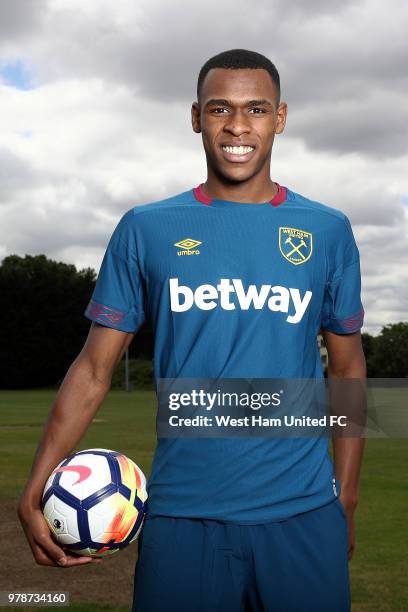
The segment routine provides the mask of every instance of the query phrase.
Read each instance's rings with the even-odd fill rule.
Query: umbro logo
[[[203,243],[201,241],[195,240],[191,238],[186,238],[174,244],[177,247],[182,250],[177,251],[177,256],[188,255],[200,255],[200,250],[194,248]]]

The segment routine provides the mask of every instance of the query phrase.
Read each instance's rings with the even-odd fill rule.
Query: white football
[[[118,452],[105,449],[89,449],[78,452],[63,460],[52,472],[45,485],[42,500],[42,505],[44,516],[56,540],[64,547],[75,553],[90,556],[102,556],[122,549],[137,539],[143,524],[147,497],[146,486],[146,479],[141,469],[129,458]]]

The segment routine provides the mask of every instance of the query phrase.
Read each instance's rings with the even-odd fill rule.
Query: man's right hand
[[[36,562],[40,565],[66,567],[101,562],[102,559],[72,554],[68,551],[63,549],[53,540],[51,532],[41,510],[41,509],[25,505],[23,501],[19,504],[18,515],[30,546]]]
[[[72,452],[86,431],[110,388],[111,379],[114,368],[118,364],[134,335],[98,325],[92,324],[87,340],[81,352],[69,369],[54,401],[50,414],[37,450],[30,477],[21,498],[18,510],[18,514],[36,562],[41,565],[67,567],[101,561],[102,559],[76,555],[62,549],[54,540],[41,510],[41,497],[44,485],[55,466]]]

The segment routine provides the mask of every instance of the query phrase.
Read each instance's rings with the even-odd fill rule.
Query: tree
[[[372,365],[373,358],[375,351],[375,342],[376,338],[368,333],[364,331],[361,335],[363,349],[366,361],[367,373],[367,377],[371,378],[376,376],[373,369],[373,363]]]
[[[367,359],[368,371],[369,376],[373,377],[392,378],[404,378],[408,376],[408,322],[398,322],[400,323],[390,324],[383,327],[379,335],[372,339],[372,346]]]
[[[363,332],[361,335],[363,349],[367,364],[371,358],[374,352],[374,348],[375,338],[367,332]]]
[[[90,267],[77,272],[76,266],[50,260],[44,255],[20,257],[16,254],[5,257],[0,267],[0,305],[3,318],[2,332],[0,338],[0,388],[40,387],[55,384],[62,379],[71,363],[82,347],[89,330],[90,323],[83,314],[93,291],[96,275]]]

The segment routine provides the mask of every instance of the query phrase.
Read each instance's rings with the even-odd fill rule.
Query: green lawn
[[[361,482],[360,501],[357,516],[357,547],[354,558],[350,564],[353,596],[353,611],[394,612],[408,610],[408,589],[407,532],[406,523],[408,495],[408,438],[367,439],[365,458]],[[55,392],[46,391],[0,392],[0,499],[17,498],[27,476],[37,441]],[[105,447],[124,452],[137,462],[148,476],[150,468],[155,439],[154,396],[151,391],[140,391],[129,393],[122,391],[111,391],[89,431],[80,444],[80,448]],[[104,608],[77,604],[72,609],[88,611]],[[385,396],[380,390],[376,391],[377,397]],[[103,609],[114,611],[120,608],[107,607]]]
[[[39,436],[56,392],[48,390],[40,391],[0,391],[0,498],[14,498],[19,495],[27,477]],[[141,391],[129,393],[122,391],[110,391],[88,432],[81,442],[79,448],[103,447],[122,452],[134,460],[147,475],[149,473],[155,441],[155,397],[151,391]]]

